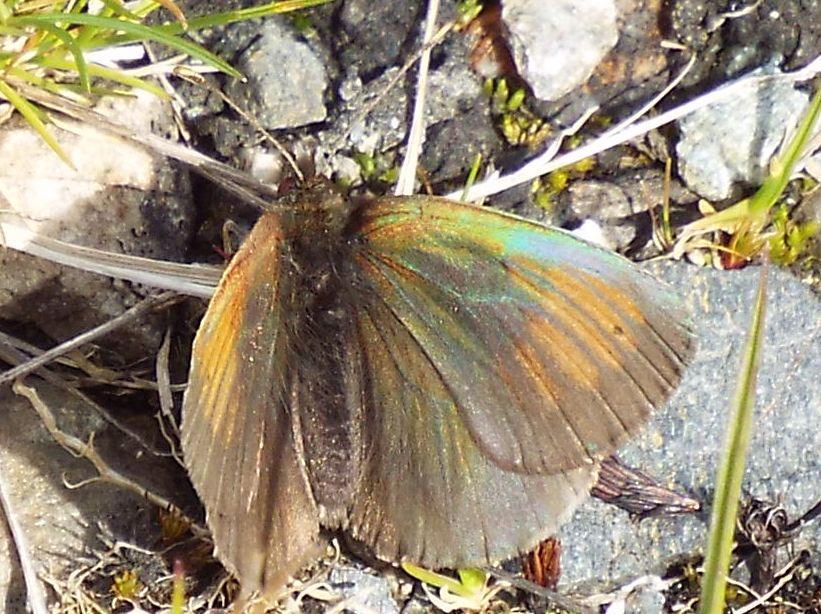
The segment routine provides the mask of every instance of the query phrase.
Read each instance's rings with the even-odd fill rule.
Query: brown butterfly
[[[694,348],[684,311],[670,291],[621,257],[581,241],[562,231],[495,211],[431,197],[396,197],[354,202],[315,185],[290,208],[264,214],[226,270],[197,333],[183,411],[182,442],[190,476],[204,504],[219,559],[238,576],[245,594],[260,591],[271,596],[319,550],[321,529],[343,530],[370,547],[378,558],[437,568],[487,565],[526,551],[553,532],[587,494],[600,461],[628,439],[675,388]]]

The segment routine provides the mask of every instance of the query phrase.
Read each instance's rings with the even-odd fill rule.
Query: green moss
[[[544,142],[551,132],[549,124],[529,110],[526,104],[527,93],[522,87],[511,90],[506,78],[487,79],[484,85],[484,91],[490,99],[491,113],[496,119],[498,128],[507,142],[512,145],[525,146],[531,149],[535,149]]]
[[[797,222],[790,217],[790,209],[784,204],[780,204],[774,213],[772,222],[774,234],[769,240],[770,256],[771,261],[780,266],[788,266],[794,264],[802,257],[808,255],[810,245],[818,230],[818,224],[813,221]]]

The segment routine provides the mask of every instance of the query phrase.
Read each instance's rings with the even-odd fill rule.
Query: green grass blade
[[[126,37],[120,37],[120,42],[154,41],[204,62],[231,76],[238,77],[242,75],[225,61],[193,42],[169,32],[168,28],[158,27],[151,27],[141,24],[114,18],[85,14],[44,13],[25,16],[26,24],[40,26],[60,24],[82,25],[124,33]],[[100,46],[107,46],[109,39],[103,38],[100,42]],[[21,18],[15,17],[9,20],[12,26]]]
[[[39,110],[27,100],[21,96],[3,80],[0,80],[0,95],[6,98],[32,127],[49,146],[65,163],[73,169],[75,168],[71,160],[48,129],[40,116]]]
[[[734,402],[733,412],[716,480],[716,490],[714,498],[699,611],[703,614],[719,614],[724,611],[726,578],[731,558],[745,463],[752,425],[757,374],[764,329],[767,281],[767,267],[763,266],[753,316],[743,357]]]
[[[249,19],[258,18],[328,4],[332,0],[284,0],[278,2],[274,2],[259,6],[190,18],[188,22],[188,30],[196,30],[218,26],[222,26]],[[173,23],[162,26],[170,33],[177,33],[182,30],[179,24]]]
[[[74,84],[68,83],[59,83],[18,67],[10,67],[6,69],[7,81],[11,87],[15,87],[14,80],[24,83],[32,85],[47,92],[51,92],[76,103],[85,105],[89,104],[88,97],[80,93],[80,89]]]
[[[103,0],[103,4],[106,8],[106,14],[115,15],[119,18],[135,21],[139,20],[141,16],[123,6],[122,2],[118,0]]]
[[[816,84],[816,91],[809,107],[781,159],[775,163],[774,172],[766,178],[761,187],[750,199],[750,210],[753,215],[766,213],[773,206],[788,184],[796,164],[812,135],[814,125],[821,111],[821,79]]]
[[[30,23],[29,17],[19,17],[14,20],[21,25],[33,25],[57,38],[67,49],[74,59],[74,64],[70,65],[70,68],[77,73],[81,84],[87,92],[91,92],[91,86],[87,63],[85,60],[83,51],[71,35],[61,28],[52,23]]]
[[[86,68],[90,76],[108,80],[115,83],[119,83],[130,88],[142,89],[162,99],[166,99],[170,96],[159,86],[139,77],[135,77],[118,69],[114,69],[96,64],[91,64]],[[68,71],[72,69],[71,63],[58,58],[45,58],[37,64],[41,67],[59,70]],[[95,88],[93,93],[99,93],[99,88]]]
[[[474,158],[465,183],[461,199],[462,201],[466,201],[468,194],[478,175],[482,161],[482,157],[481,153],[477,153]]]

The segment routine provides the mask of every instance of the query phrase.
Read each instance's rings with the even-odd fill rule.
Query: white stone
[[[555,100],[566,94],[586,81],[599,63],[618,41],[617,12],[613,1],[606,0],[505,0],[503,4],[502,17],[510,33],[510,41],[518,70],[531,87],[538,98],[545,100]]]

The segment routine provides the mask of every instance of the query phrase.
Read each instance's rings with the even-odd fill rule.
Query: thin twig
[[[665,98],[684,78],[689,73],[696,61],[697,55],[692,53],[685,67],[657,94],[653,98],[624,120],[603,134],[602,138],[616,134],[632,125],[651,110]]]
[[[126,435],[148,452],[156,456],[162,457],[173,456],[170,453],[156,448],[143,439],[141,435],[119,420],[105,409],[82,392],[46,367],[41,367],[37,375],[46,381],[76,398],[84,404],[90,407],[105,421]],[[15,347],[23,343],[4,333],[0,332],[0,357],[3,361],[13,365],[21,364],[28,360],[29,356],[22,353]],[[32,353],[38,355],[42,352],[38,350]],[[13,343],[6,340],[12,339]]]
[[[791,523],[785,528],[785,532],[793,533],[798,531],[808,524],[821,516],[821,500],[818,500],[811,508],[795,521]]]
[[[170,348],[171,332],[170,327],[166,330],[163,341],[157,354],[156,365],[156,374],[160,407],[163,415],[173,427],[175,434],[179,435],[179,429],[173,414],[174,405],[171,390],[170,373],[169,368]]]
[[[52,361],[81,346],[91,342],[108,333],[142,316],[155,308],[172,304],[180,299],[175,292],[164,292],[157,295],[148,297],[118,316],[71,339],[5,372],[0,375],[0,385],[29,374]]]
[[[173,413],[174,406],[171,388],[169,365],[171,330],[169,325],[157,355],[156,366],[157,387],[160,404],[160,411],[156,416],[162,436],[168,444],[174,459],[181,467],[186,468],[181,456],[178,451],[176,441],[179,441],[180,435],[179,427]],[[167,433],[166,426],[166,421],[171,427],[175,436],[176,440]]]
[[[183,118],[183,113],[185,106],[185,102],[183,98],[174,87],[168,77],[171,72],[178,69],[179,65],[187,59],[186,55],[180,54],[164,60],[159,60],[150,42],[146,41],[141,43],[150,62],[147,66],[140,67],[141,70],[148,70],[156,77],[164,91],[169,95],[170,103],[173,114],[173,120],[182,141],[190,146],[192,140],[190,132]],[[171,70],[156,70],[162,66],[169,66]]]
[[[220,89],[208,81],[200,74],[185,67],[181,67],[174,71],[175,76],[215,94],[228,106],[265,137],[286,161],[300,183],[305,183],[305,177],[293,155],[287,149],[253,114],[246,110]]]

